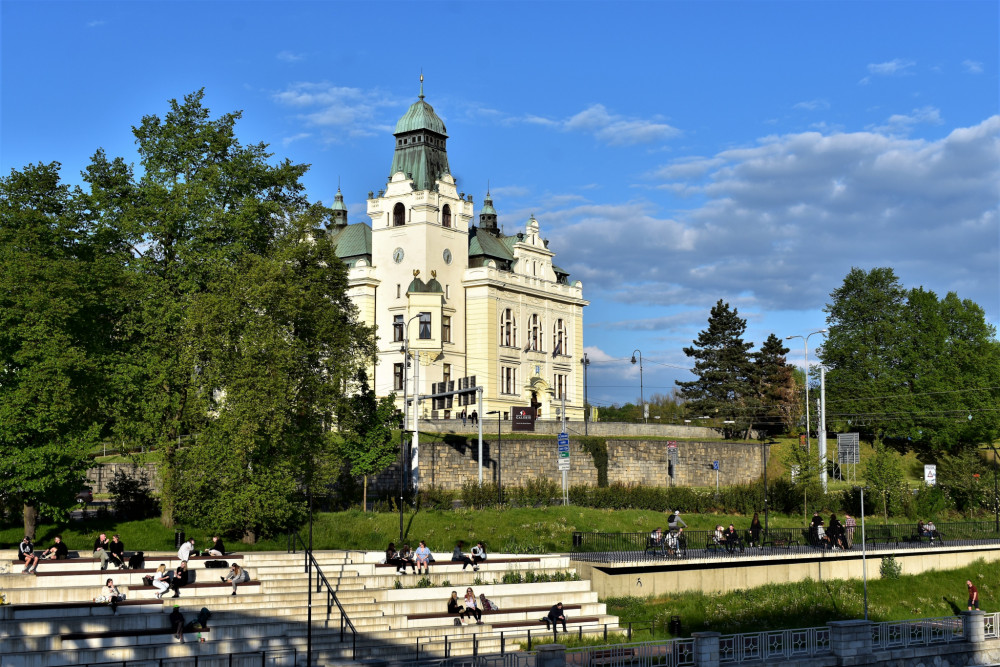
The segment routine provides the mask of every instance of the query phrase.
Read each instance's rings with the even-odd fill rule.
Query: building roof
[[[422,92],[419,100],[411,105],[407,112],[401,117],[397,123],[394,134],[398,134],[421,130],[428,130],[447,137],[445,124],[435,112],[432,106],[424,101]]]
[[[337,256],[343,259],[353,257],[366,256],[370,257],[372,252],[372,234],[371,227],[364,223],[353,223],[340,228],[330,229],[331,242],[335,244]]]
[[[484,255],[493,258],[508,261],[513,261],[514,256],[508,244],[509,237],[498,237],[487,231],[475,226],[471,226],[469,232],[469,257]]]

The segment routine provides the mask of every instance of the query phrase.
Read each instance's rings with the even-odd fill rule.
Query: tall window
[[[404,315],[395,315],[393,319],[393,338],[394,342],[399,342],[404,340]]]
[[[447,228],[451,227],[451,210],[449,205],[445,204],[442,210],[442,226]]]
[[[419,328],[419,339],[432,339],[431,324],[431,313],[419,313],[419,318],[418,322]]]
[[[394,363],[393,366],[394,375],[393,376],[393,386],[394,390],[401,391],[403,388],[403,363]]]
[[[448,383],[451,379],[451,364],[443,364],[443,382]]]
[[[558,355],[569,355],[568,345],[568,341],[565,329],[564,321],[561,319],[557,319],[554,325],[553,342],[553,356]]]
[[[501,317],[499,338],[501,346],[517,346],[516,329],[516,321],[512,309],[508,308],[503,311]]]
[[[527,350],[536,351],[540,350],[541,336],[540,322],[538,314],[532,314],[529,319],[528,340]]]
[[[555,390],[555,398],[560,400],[564,398],[568,398],[567,390],[568,376],[564,374],[555,374],[554,378]]]
[[[517,387],[517,371],[516,367],[504,366],[501,369],[501,374],[500,378],[501,382],[500,391],[504,394],[515,394]]]
[[[405,208],[402,203],[398,203],[394,206],[393,213],[393,226],[401,226],[405,224]]]
[[[442,342],[452,342],[451,333],[451,316],[442,316]]]

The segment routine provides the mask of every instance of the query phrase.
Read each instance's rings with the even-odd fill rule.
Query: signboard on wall
[[[535,418],[535,409],[529,406],[523,407],[514,407],[511,411],[511,424],[513,432],[534,432]]]
[[[926,485],[931,486],[936,485],[936,465],[932,464],[924,464],[924,480]]]

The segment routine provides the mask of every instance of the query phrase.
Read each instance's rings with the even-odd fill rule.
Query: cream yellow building
[[[407,396],[432,394],[435,384],[474,376],[476,384],[483,387],[483,414],[498,409],[507,420],[513,407],[535,405],[540,419],[558,419],[565,396],[567,419],[583,419],[583,306],[582,285],[553,263],[556,254],[547,245],[540,222],[532,216],[516,234],[503,235],[489,192],[476,218],[472,195],[459,191],[448,164],[446,127],[424,98],[422,86],[419,98],[396,124],[394,154],[386,187],[368,194],[367,211],[371,223],[348,224],[346,207],[338,190],[330,232],[334,236],[340,257],[349,265],[350,293],[365,323],[377,325],[379,356],[373,372],[375,392],[381,396],[396,392],[401,409],[404,390],[404,343],[418,364],[405,370]],[[425,399],[418,410],[422,418],[458,419],[464,409],[469,416],[479,405],[437,405]]]

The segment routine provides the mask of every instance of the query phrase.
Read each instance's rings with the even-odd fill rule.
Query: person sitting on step
[[[232,594],[233,596],[237,595],[237,584],[248,582],[250,579],[249,573],[238,564],[234,562],[231,566],[229,574],[225,577],[221,577],[223,582],[230,581],[232,582]]]
[[[471,559],[463,553],[464,542],[460,540],[457,543],[453,552],[451,560],[454,562],[461,562],[463,565],[463,572],[467,567],[469,565],[473,565],[473,570],[478,572],[479,566],[473,563]]]
[[[68,548],[62,540],[61,536],[57,535],[54,539],[54,545],[42,553],[42,558],[49,559],[63,560],[68,559]]]
[[[39,560],[38,556],[34,553],[34,549],[31,540],[29,536],[25,536],[19,546],[18,556],[19,560],[24,562],[25,566],[21,573],[35,573]]]

